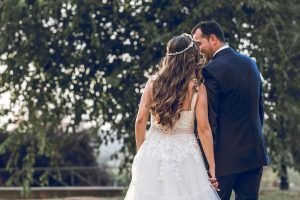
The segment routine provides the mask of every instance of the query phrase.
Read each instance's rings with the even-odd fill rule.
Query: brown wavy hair
[[[193,79],[202,80],[201,73],[201,69],[203,65],[203,60],[200,54],[199,47],[193,41],[191,36],[186,34],[182,34],[184,35],[177,36],[173,38],[168,42],[166,51],[167,53],[160,63],[160,67],[157,73],[153,82],[153,87],[152,92],[153,102],[151,106],[151,111],[155,118],[158,123],[166,128],[171,129],[173,128],[175,122],[180,118],[183,105],[183,101],[187,93],[188,89],[189,81]],[[190,42],[194,43],[192,47],[181,53],[176,55],[168,55],[168,54],[182,51],[192,43]]]

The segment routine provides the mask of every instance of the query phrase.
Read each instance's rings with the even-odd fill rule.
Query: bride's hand
[[[218,187],[218,183],[217,179],[215,175],[215,168],[209,168],[209,176],[210,174],[209,181],[210,181],[212,186],[217,190],[215,191],[220,191],[220,189]]]

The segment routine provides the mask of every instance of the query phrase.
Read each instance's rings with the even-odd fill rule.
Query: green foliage
[[[10,116],[10,120],[4,124],[3,130],[14,124],[16,128],[0,146],[0,153],[11,152],[10,162],[6,163],[8,168],[15,166],[18,159],[17,147],[22,145],[22,141],[30,132],[36,135],[39,150],[33,151],[28,147],[28,156],[24,157],[22,168],[28,173],[28,178],[33,174],[30,170],[39,155],[58,156],[52,151],[57,141],[46,136],[46,131],[61,132],[71,135],[84,123],[89,123],[95,147],[115,139],[112,133],[116,133],[117,137],[124,145],[121,151],[125,156],[124,166],[129,167],[135,151],[134,136],[134,121],[142,89],[147,78],[155,69],[165,50],[165,44],[172,36],[185,32],[189,32],[193,26],[201,20],[215,19],[223,26],[227,40],[231,46],[250,55],[256,59],[265,79],[266,131],[269,150],[276,168],[282,163],[295,167],[300,171],[300,158],[297,146],[299,139],[299,126],[297,122],[299,118],[299,47],[299,3],[295,0],[286,1],[280,0],[223,1],[169,0],[125,0],[121,1],[77,0],[48,1],[42,0],[3,0],[0,4],[0,65],[5,68],[0,77],[0,93],[11,92],[11,107],[1,109],[1,115]],[[109,130],[102,128],[100,137],[98,131],[104,124],[109,124]]]
[[[80,169],[74,169],[67,171],[66,168],[71,167],[86,167],[97,166],[97,162],[93,153],[93,149],[89,134],[85,132],[81,132],[71,135],[67,135],[61,132],[58,133],[48,132],[47,131],[45,141],[55,141],[54,145],[51,147],[52,155],[38,153],[38,146],[39,148],[37,134],[31,133],[27,133],[25,139],[24,137],[20,144],[20,138],[11,141],[10,133],[0,133],[0,141],[3,147],[15,146],[14,147],[13,151],[7,151],[0,154],[0,180],[2,186],[5,181],[7,185],[16,186],[24,186],[25,191],[30,189],[29,186],[60,186],[65,184],[74,185],[78,185],[87,184],[82,180],[77,178],[79,177],[73,176],[74,172],[92,183],[97,184],[98,182],[97,178],[101,176],[100,185],[106,185],[111,181],[108,172],[104,165],[103,165],[98,168]],[[55,167],[66,167],[62,170]],[[7,171],[1,170],[6,167]],[[36,169],[34,171],[32,167]]]

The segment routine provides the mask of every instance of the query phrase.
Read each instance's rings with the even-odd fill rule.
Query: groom
[[[262,167],[269,164],[269,160],[266,149],[262,132],[263,120],[264,116],[262,90],[262,82],[259,70],[255,62],[250,58],[235,51],[225,44],[224,34],[222,29],[218,23],[214,21],[207,21],[197,24],[192,30],[193,40],[198,44],[201,52],[209,63],[202,69],[208,96],[209,108],[209,118],[214,138],[216,169],[216,175],[220,190],[219,194],[222,200],[229,200],[233,189],[237,200],[257,200],[262,173]]]

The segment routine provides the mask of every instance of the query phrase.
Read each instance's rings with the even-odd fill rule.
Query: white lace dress
[[[175,124],[173,129],[169,131],[164,130],[155,122],[151,115],[151,126],[146,135],[146,138],[135,157],[132,166],[132,179],[126,195],[125,200],[220,200],[218,194],[210,184],[201,152],[194,133],[194,109],[197,95],[195,94],[192,100],[191,111],[183,111],[180,118]]]

